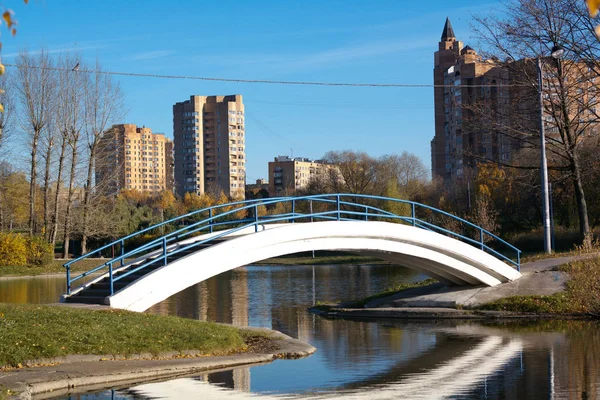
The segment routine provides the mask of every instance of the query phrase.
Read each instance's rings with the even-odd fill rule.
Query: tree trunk
[[[63,169],[65,154],[67,143],[66,137],[63,137],[61,147],[61,151],[59,157],[58,173],[57,180],[57,185],[55,195],[54,210],[52,218],[52,229],[51,234],[50,241],[53,247],[55,246],[58,228],[59,199],[60,195]]]
[[[591,247],[591,233],[589,223],[587,207],[581,174],[578,154],[574,152],[573,157],[572,166],[573,182],[578,211],[579,221],[579,229],[583,239],[583,245],[587,248]]]
[[[96,147],[95,143],[90,146],[90,153],[88,163],[88,167],[86,185],[84,189],[83,221],[82,222],[82,233],[81,248],[82,254],[87,253],[87,233],[89,213],[89,207],[91,199],[92,181],[93,168],[96,154]]]
[[[36,186],[37,150],[40,131],[36,131],[34,134],[33,139],[31,155],[30,183],[29,209],[30,213],[29,218],[29,233],[31,237],[35,232],[35,224],[36,220],[35,215],[36,190]]]
[[[75,174],[77,159],[77,145],[78,139],[75,139],[72,145],[72,155],[70,175],[68,193],[65,216],[64,224],[63,247],[63,258],[68,260],[69,256],[70,225],[70,214],[74,189]]]
[[[51,159],[52,151],[54,144],[52,139],[48,144],[48,148],[46,149],[45,162],[44,187],[43,199],[44,219],[43,223],[44,229],[43,235],[46,240],[50,239],[49,238],[49,228],[50,220],[49,216],[50,202],[49,204],[50,191],[49,184],[50,186],[51,164]]]

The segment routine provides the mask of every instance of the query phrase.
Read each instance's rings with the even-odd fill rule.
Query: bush
[[[27,265],[27,243],[24,237],[18,234],[6,233],[0,233],[0,266],[23,266]]]
[[[52,262],[54,256],[52,246],[51,244],[46,242],[44,238],[37,236],[27,237],[26,239],[27,253],[26,251],[27,264],[31,265],[44,266]]]
[[[51,244],[47,243],[44,238],[35,236],[31,237],[17,234],[7,233],[0,233],[0,266],[24,266],[31,265],[44,266],[53,261],[53,253]]]

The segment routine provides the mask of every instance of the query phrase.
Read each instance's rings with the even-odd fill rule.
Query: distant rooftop
[[[275,163],[276,162],[294,162],[292,161],[299,162],[308,162],[321,163],[323,164],[327,162],[323,160],[313,160],[308,158],[302,157],[296,157],[282,156],[278,156],[274,158]]]

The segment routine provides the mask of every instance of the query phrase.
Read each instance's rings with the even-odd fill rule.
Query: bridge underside
[[[437,233],[410,226],[386,222],[342,221],[290,224],[278,226],[259,232],[236,237],[188,255],[148,274],[108,298],[108,303],[111,307],[138,311],[142,311],[190,286],[232,269],[270,258],[304,251],[321,250],[346,251],[374,256],[421,272],[448,284],[459,285],[485,285],[492,286],[517,279],[521,276],[519,272],[491,255],[470,245]]]

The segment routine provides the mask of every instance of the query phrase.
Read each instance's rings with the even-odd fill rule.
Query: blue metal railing
[[[210,207],[188,213],[149,227],[114,241],[66,263],[67,294],[71,295],[73,283],[96,272],[107,271],[110,283],[110,294],[114,294],[114,283],[151,265],[159,263],[167,264],[168,258],[180,253],[215,241],[233,233],[253,226],[256,233],[260,225],[281,222],[290,223],[335,220],[355,220],[370,221],[385,220],[401,223],[447,235],[475,246],[520,269],[520,250],[492,233],[466,220],[430,206],[406,200],[359,194],[325,194],[309,196],[273,198],[234,202]],[[71,278],[71,266],[79,261],[101,255],[102,251],[119,248],[119,255],[83,273]],[[172,230],[131,250],[126,250],[126,244],[146,233],[164,229],[168,227]],[[385,210],[386,206],[393,206],[396,204],[405,205],[406,216]],[[183,245],[179,243],[183,238],[211,233],[209,237]],[[284,212],[269,215],[265,213],[267,208],[284,207]],[[459,233],[442,225],[449,225],[448,221],[462,228]],[[125,266],[129,269],[115,276],[115,270],[123,270]],[[442,219],[441,224],[435,222],[438,217]],[[510,258],[504,252],[510,253]]]

